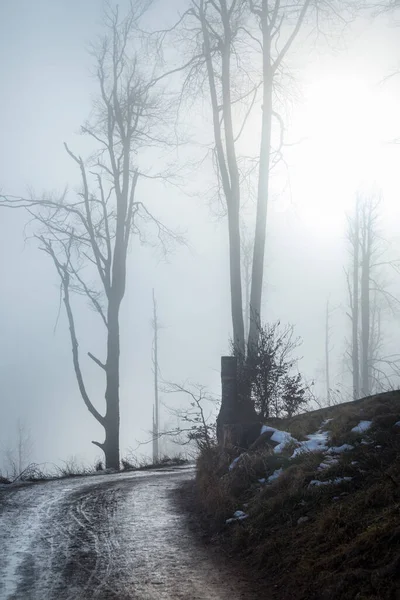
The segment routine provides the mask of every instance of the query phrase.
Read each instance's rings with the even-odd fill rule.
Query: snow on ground
[[[278,444],[273,449],[274,454],[281,454],[287,445],[294,444],[296,447],[290,458],[292,459],[304,453],[311,452],[324,452],[324,459],[316,470],[321,471],[328,469],[340,461],[335,456],[354,449],[353,445],[345,443],[340,446],[329,446],[329,431],[323,431],[322,428],[333,419],[327,419],[322,422],[319,430],[306,436],[307,440],[299,441],[289,433],[267,425],[262,425],[260,435],[268,432],[272,433],[270,439]],[[351,432],[361,433],[367,431],[371,426],[373,422],[363,420],[356,426],[352,428]],[[270,477],[257,479],[260,484],[271,483],[277,479],[282,472],[282,468],[274,471]],[[238,456],[240,457],[235,458],[229,466],[229,470],[232,470],[243,455]],[[321,482],[321,485],[326,485],[328,482]],[[318,485],[312,482],[311,485]],[[400,425],[400,421],[395,424]],[[362,443],[368,443],[363,440]],[[334,482],[338,482],[337,478]]]
[[[296,439],[292,437],[290,433],[282,431],[272,427],[265,425],[263,425],[261,429],[260,435],[261,435],[267,432],[272,432],[271,440],[277,443],[277,445],[274,449],[274,453],[281,453],[285,447],[290,443],[298,443]]]
[[[280,476],[283,471],[283,469],[281,468],[276,470],[275,470],[273,474],[268,477],[267,481],[270,483],[273,481],[274,481]]]
[[[299,446],[295,450],[290,458],[293,458],[304,452],[315,452],[328,450],[328,432],[319,430],[312,434],[307,435],[307,440],[302,442],[298,442]]]
[[[248,514],[240,510],[236,510],[233,516],[233,517],[226,520],[226,524],[229,524],[236,521],[241,521],[247,518],[248,518]]]
[[[232,470],[235,466],[241,457],[243,455],[239,455],[241,456],[236,457],[229,466],[229,470]]]
[[[277,430],[274,428],[266,425],[262,425],[260,433],[260,435],[262,435],[267,432],[272,431],[270,432],[274,432]]]
[[[331,447],[326,451],[330,454],[340,454],[354,449],[354,446],[349,444],[348,444],[345,443],[340,446],[332,447]]]
[[[372,421],[362,420],[359,424],[351,429],[351,432],[356,433],[362,433],[366,431],[371,427],[372,423]]]
[[[291,436],[288,432],[284,432],[276,430],[274,434],[270,437],[272,441],[278,442],[278,445],[274,449],[274,453],[277,454],[282,453],[284,449],[288,444],[293,443],[297,443],[297,440]]]
[[[29,485],[23,489],[18,486],[10,486],[2,493],[6,493],[6,504],[0,515],[0,529],[2,536],[0,547],[0,570],[2,574],[0,585],[0,598],[11,598],[15,594],[19,580],[18,573],[31,545],[42,525],[43,520],[55,504],[59,503],[66,492],[71,490],[77,479],[69,485],[64,482],[50,482],[33,486]]]
[[[339,462],[338,459],[328,455],[327,457],[326,455],[322,463],[319,465],[318,470],[321,471],[322,471],[331,467]]]
[[[337,477],[337,478],[329,480],[322,481],[318,480],[311,480],[309,484],[309,487],[316,487],[330,485],[337,485],[343,482],[348,482],[352,480],[352,477]]]
[[[21,483],[6,485],[1,488],[0,533],[0,599],[14,598],[19,584],[21,567],[29,556],[33,545],[48,526],[50,515],[61,505],[65,498],[76,490],[82,490],[102,481],[106,483],[130,478],[147,480],[155,475],[169,475],[170,471],[149,470],[140,472],[126,473],[119,473],[115,475],[100,475],[71,479],[63,479],[34,484]],[[185,465],[178,470],[184,470],[189,467]],[[51,531],[49,537],[55,532]],[[188,468],[193,469],[192,465]]]

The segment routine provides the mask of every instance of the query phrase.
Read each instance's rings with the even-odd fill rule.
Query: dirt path
[[[192,471],[175,469],[168,471],[150,472],[52,482],[3,493],[3,506],[0,501],[0,599],[48,600],[109,599],[167,600],[172,599],[199,600],[251,600],[255,597],[245,582],[233,574],[227,565],[217,564],[194,539],[172,498],[177,485],[193,476]]]

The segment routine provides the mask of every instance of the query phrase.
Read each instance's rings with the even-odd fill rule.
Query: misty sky
[[[381,188],[384,198],[383,224],[386,236],[397,247],[400,218],[400,147],[387,143],[400,135],[400,82],[394,77],[384,84],[381,80],[396,68],[400,59],[400,35],[387,16],[373,22],[361,17],[340,39],[319,40],[314,50],[298,51],[289,64],[298,82],[296,95],[287,103],[288,142],[303,140],[285,151],[287,167],[280,168],[272,183],[273,195],[269,213],[264,318],[293,323],[303,340],[301,369],[309,379],[322,376],[325,302],[330,294],[334,306],[347,302],[344,277],[346,211],[350,211],[356,189]],[[155,287],[163,329],[160,333],[160,369],[165,380],[180,382],[187,379],[202,383],[218,394],[220,356],[228,351],[231,330],[226,222],[219,220],[199,195],[159,186],[152,201],[158,216],[187,231],[188,247],[179,247],[163,262],[159,253],[134,241],[130,257],[127,290],[121,316],[121,447],[123,451],[148,438],[146,431],[150,429],[153,397],[151,361],[151,293]],[[78,152],[85,152],[85,142],[78,134],[80,124],[88,117],[97,83],[91,74],[92,59],[87,52],[88,43],[101,32],[102,3],[97,0],[1,0],[0,5],[0,119],[1,191],[14,195],[78,186],[78,173],[65,152],[63,142]],[[34,240],[24,240],[25,213],[0,211],[1,278],[0,415],[0,451],[12,446],[17,419],[21,417],[31,431],[35,462],[59,462],[73,455],[91,462],[100,452],[89,443],[93,438],[102,441],[103,431],[82,404],[73,371],[68,329],[60,299],[58,278],[48,257],[38,251]],[[75,302],[82,355],[89,351],[102,355],[103,339],[96,317],[80,299]],[[335,312],[333,371],[339,371],[348,324],[342,308]],[[183,1],[159,0],[150,20],[156,27],[170,23]],[[84,369],[94,403],[102,409],[104,389],[99,369],[88,360]],[[205,166],[204,179],[212,180],[212,168]]]

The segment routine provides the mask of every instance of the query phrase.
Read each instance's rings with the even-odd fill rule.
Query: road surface
[[[109,599],[165,600],[174,599],[197,600],[247,600],[254,597],[244,581],[234,576],[231,569],[221,562],[217,563],[194,538],[173,499],[173,491],[176,486],[193,476],[193,469],[175,469],[141,472],[55,481],[16,488],[3,488],[0,493],[0,600],[48,600]]]

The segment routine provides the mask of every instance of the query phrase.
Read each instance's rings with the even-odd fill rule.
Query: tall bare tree
[[[330,362],[331,340],[331,333],[330,318],[331,314],[329,298],[326,303],[325,320],[325,372],[326,394],[326,399],[329,407],[330,406],[331,394],[330,367]]]
[[[138,194],[138,183],[141,178],[150,176],[139,167],[140,151],[155,142],[160,143],[160,130],[164,121],[165,107],[155,89],[155,80],[145,74],[149,62],[140,62],[140,53],[134,50],[134,32],[143,11],[132,3],[127,16],[121,16],[118,8],[109,8],[106,17],[107,33],[93,50],[99,94],[94,104],[92,118],[82,128],[82,133],[91,138],[97,149],[87,161],[64,144],[68,155],[76,165],[80,174],[81,186],[75,196],[66,192],[59,197],[46,194],[39,198],[31,197],[0,196],[0,206],[26,209],[37,225],[34,234],[41,248],[52,260],[60,279],[72,346],[73,364],[81,396],[88,410],[105,429],[105,442],[92,442],[104,451],[107,468],[119,469],[120,391],[120,307],[125,294],[127,271],[127,256],[132,234],[141,234],[143,223],[152,224],[161,243],[171,232],[154,217]],[[88,351],[89,356],[101,370],[105,378],[105,412],[100,411],[90,397],[85,383],[73,307],[72,294],[84,295],[96,312],[105,329],[106,343],[104,360]]]
[[[239,354],[245,356],[252,347],[256,349],[260,328],[265,252],[268,198],[270,190],[270,171],[279,159],[284,141],[284,122],[276,108],[277,88],[281,89],[285,62],[306,19],[311,13],[336,10],[336,2],[301,0],[199,0],[187,0],[187,9],[169,30],[157,33],[160,47],[171,34],[176,35],[188,58],[187,62],[179,63],[171,72],[184,71],[183,91],[191,96],[204,90],[211,109],[213,128],[213,157],[217,170],[219,188],[218,192],[225,202],[228,222],[232,326],[234,344]],[[241,209],[245,192],[244,183],[250,177],[254,179],[257,199],[255,227],[251,235],[252,249],[250,304],[250,327],[247,337],[245,332],[241,269]],[[255,111],[261,111],[259,147],[251,158],[251,168],[247,168],[248,164],[240,146],[242,138],[254,125]],[[277,132],[277,144],[273,143],[273,129]]]
[[[349,307],[350,311],[348,315],[351,321],[352,327],[351,352],[351,358],[353,385],[353,398],[357,400],[360,396],[360,377],[359,354],[359,308],[360,304],[359,293],[359,266],[360,222],[359,207],[360,199],[357,194],[355,211],[353,219],[349,219],[348,228],[348,238],[350,245],[350,251],[352,259],[352,271],[351,275],[346,271],[349,299]]]
[[[250,302],[250,327],[248,341],[248,354],[257,348],[261,321],[261,311],[264,268],[266,236],[267,213],[270,185],[272,123],[274,116],[278,119],[278,123],[281,128],[281,141],[283,134],[283,121],[273,107],[275,80],[280,74],[285,58],[292,46],[303,24],[311,4],[311,0],[301,0],[294,3],[290,0],[275,0],[271,3],[267,0],[249,0],[250,11],[255,15],[258,23],[258,28],[261,34],[258,39],[262,54],[262,101],[261,134],[259,158],[257,207],[254,240],[251,293]]]
[[[8,448],[5,452],[7,474],[13,479],[18,478],[27,468],[32,461],[33,443],[30,430],[26,426],[23,420],[19,418],[16,425],[16,442],[13,448]]]
[[[349,221],[348,236],[352,261],[352,274],[346,273],[348,287],[350,311],[348,315],[352,324],[351,359],[351,368],[353,380],[353,399],[369,395],[385,386],[391,385],[394,376],[399,377],[399,355],[386,355],[384,349],[382,317],[385,308],[392,316],[399,310],[399,299],[390,292],[390,286],[383,278],[385,269],[398,272],[399,262],[387,256],[387,245],[380,231],[379,224],[381,199],[379,195],[373,194],[366,196],[357,194],[354,215]]]
[[[277,110],[277,89],[282,87],[285,62],[311,9],[318,12],[325,10],[335,12],[335,3],[323,0],[271,0],[187,0],[187,9],[170,29],[155,33],[159,49],[170,35],[175,35],[187,58],[183,64],[178,55],[176,66],[168,72],[176,74],[179,70],[184,73],[180,103],[186,97],[206,96],[211,112],[213,131],[212,158],[217,171],[218,195],[225,204],[228,224],[230,289],[234,353],[240,357],[239,365],[251,370],[251,361],[256,358],[261,327],[261,314],[266,238],[267,212],[270,189],[270,171],[280,159],[284,142],[284,120]],[[245,189],[250,185],[257,190],[255,229],[251,236],[252,254],[250,296],[249,309],[249,330],[246,336],[247,321],[243,304],[241,224]],[[228,418],[238,423],[257,418],[250,401],[250,389],[244,385],[239,394],[240,398],[236,411],[226,411],[226,418],[221,415],[225,409],[223,401],[219,418],[221,426]],[[259,143],[253,157],[246,157],[240,145],[245,134],[254,138],[254,120],[257,109],[261,113]],[[273,129],[279,142],[273,143]]]
[[[159,458],[159,391],[158,378],[159,374],[158,353],[158,340],[159,324],[157,310],[157,306],[154,289],[153,290],[153,318],[152,322],[153,332],[153,349],[152,358],[154,373],[154,394],[153,417],[153,464],[157,463]]]

